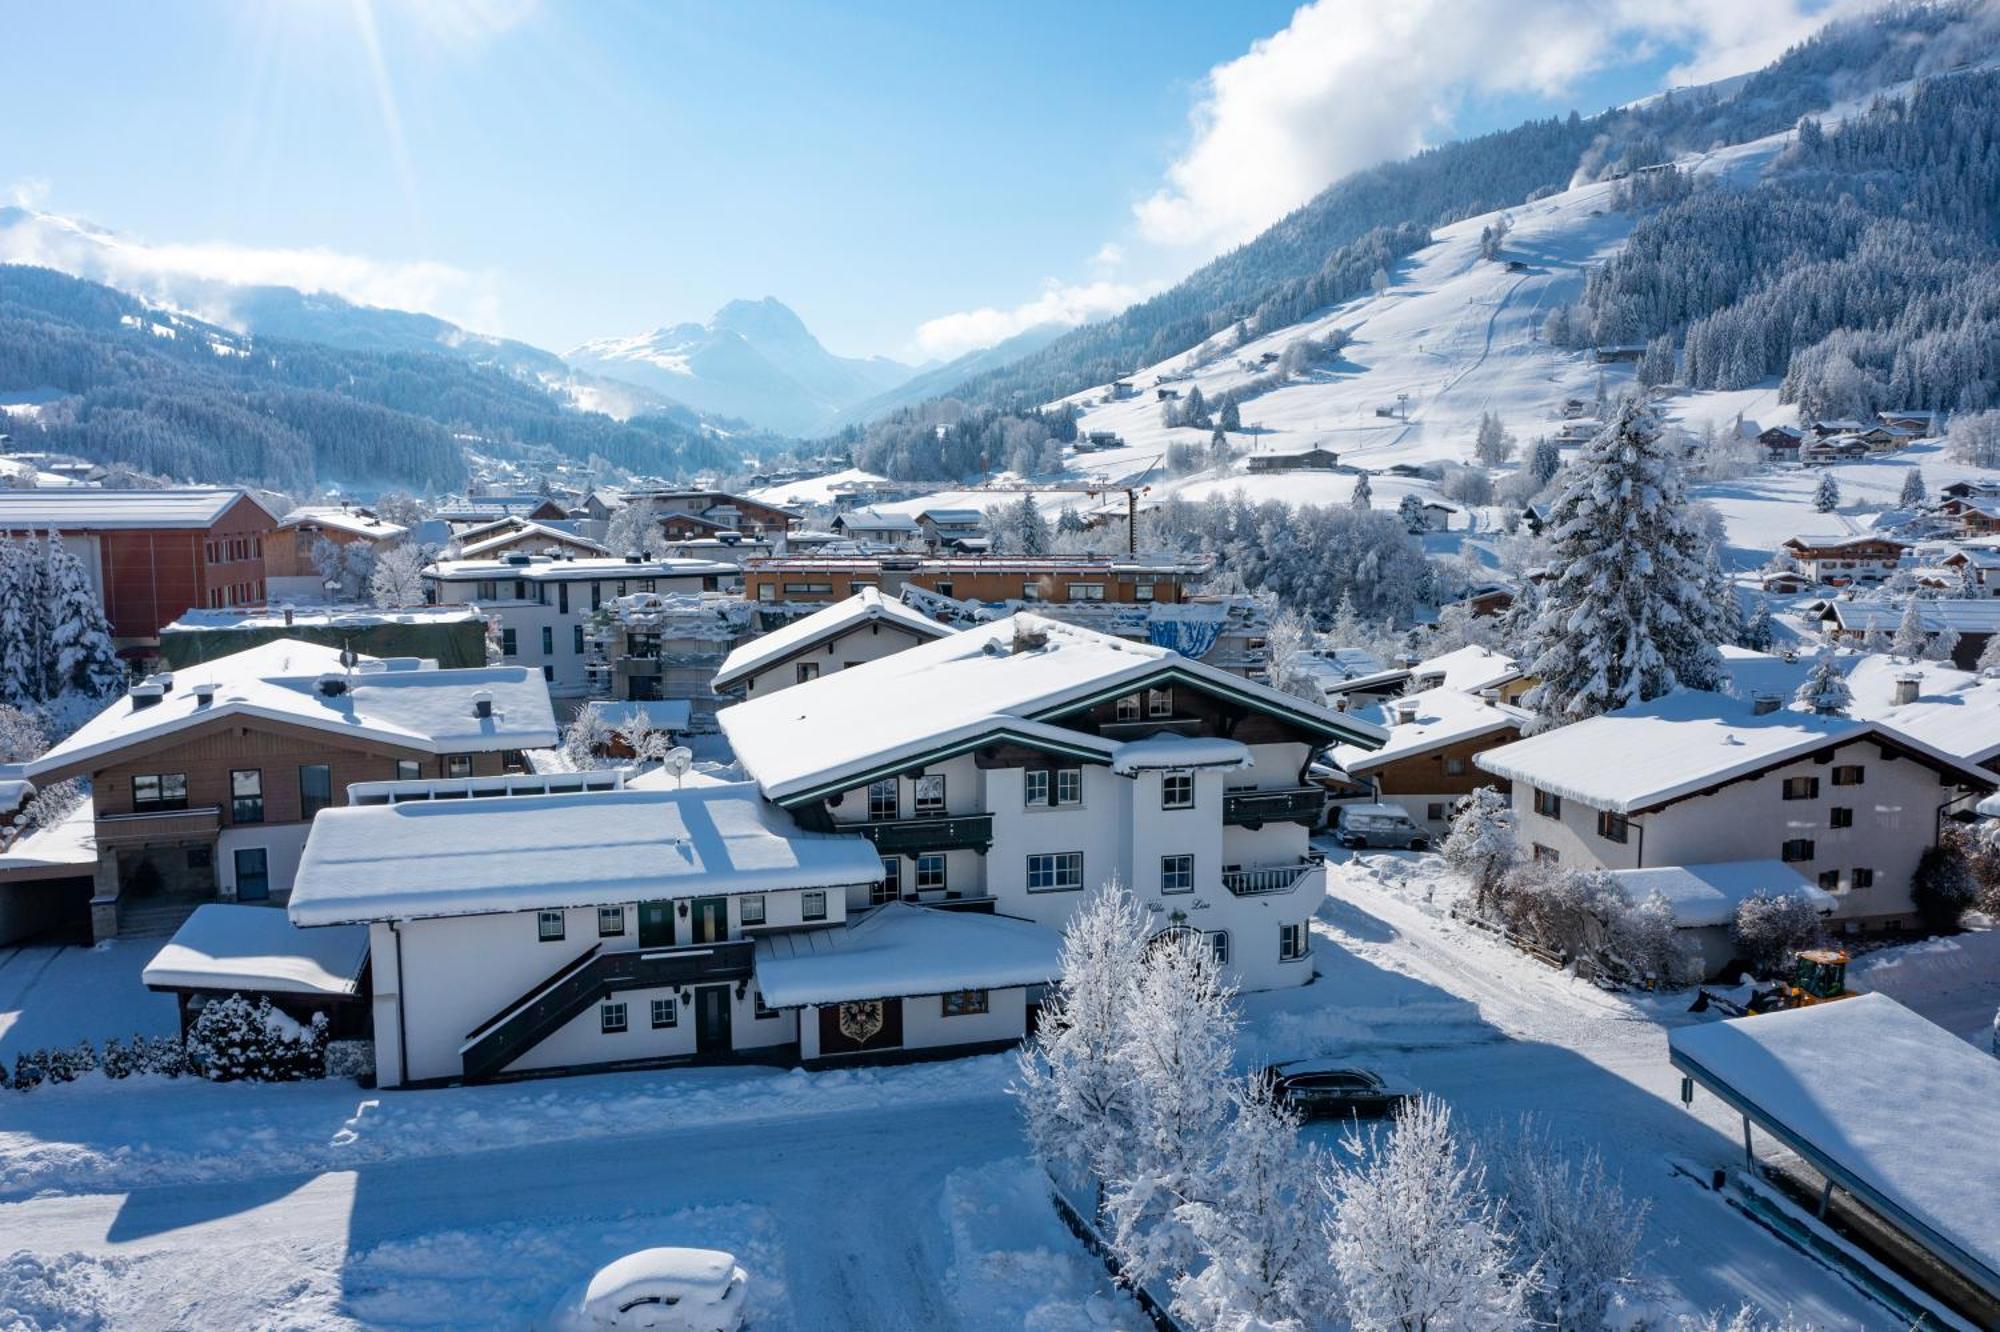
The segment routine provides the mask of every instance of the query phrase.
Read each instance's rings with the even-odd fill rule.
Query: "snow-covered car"
[[[1395,849],[1426,850],[1430,843],[1429,834],[1398,805],[1378,803],[1346,805],[1338,807],[1334,825],[1334,835],[1339,844],[1350,849]]]
[[[659,1332],[735,1332],[742,1325],[747,1297],[747,1275],[730,1252],[697,1248],[659,1247],[634,1252],[609,1263],[563,1300],[550,1324],[555,1332],[622,1332],[627,1329],[650,1329]]]
[[[1413,1091],[1389,1083],[1372,1071],[1322,1060],[1307,1059],[1277,1064],[1265,1069],[1265,1076],[1271,1080],[1276,1098],[1307,1119],[1369,1117],[1391,1115],[1414,1096]]]

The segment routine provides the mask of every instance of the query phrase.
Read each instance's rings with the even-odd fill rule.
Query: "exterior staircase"
[[[118,919],[117,938],[129,941],[166,940],[174,934],[198,906],[213,899],[197,897],[165,896],[122,897],[118,903]]]

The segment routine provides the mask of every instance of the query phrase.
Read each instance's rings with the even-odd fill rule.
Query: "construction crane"
[[[1122,481],[1093,484],[1041,485],[1026,483],[990,488],[998,493],[1080,493],[1094,498],[1108,493],[1123,493],[1126,498],[1128,530],[1128,554],[1136,555],[1137,509],[1138,497],[1150,491],[1151,487],[1142,483],[1162,464],[1164,454],[1136,460],[1147,464],[1142,471]]]

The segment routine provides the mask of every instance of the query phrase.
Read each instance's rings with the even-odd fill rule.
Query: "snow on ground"
[[[895,485],[882,476],[857,468],[848,468],[836,472],[748,491],[748,498],[784,507],[826,505],[832,502],[832,486],[846,483]]]
[[[71,1044],[87,1038],[100,1045],[107,1037],[129,1038],[133,1034],[170,1035],[179,1031],[174,997],[146,990],[140,977],[141,969],[164,941],[109,941],[93,947],[29,945],[0,948],[0,1060],[9,1064],[21,1050]]]

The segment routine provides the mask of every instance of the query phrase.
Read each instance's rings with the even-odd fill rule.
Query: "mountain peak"
[[[772,339],[818,343],[796,312],[774,297],[767,296],[759,300],[739,299],[730,301],[719,309],[711,319],[709,325],[712,329],[733,331],[753,341]]]

